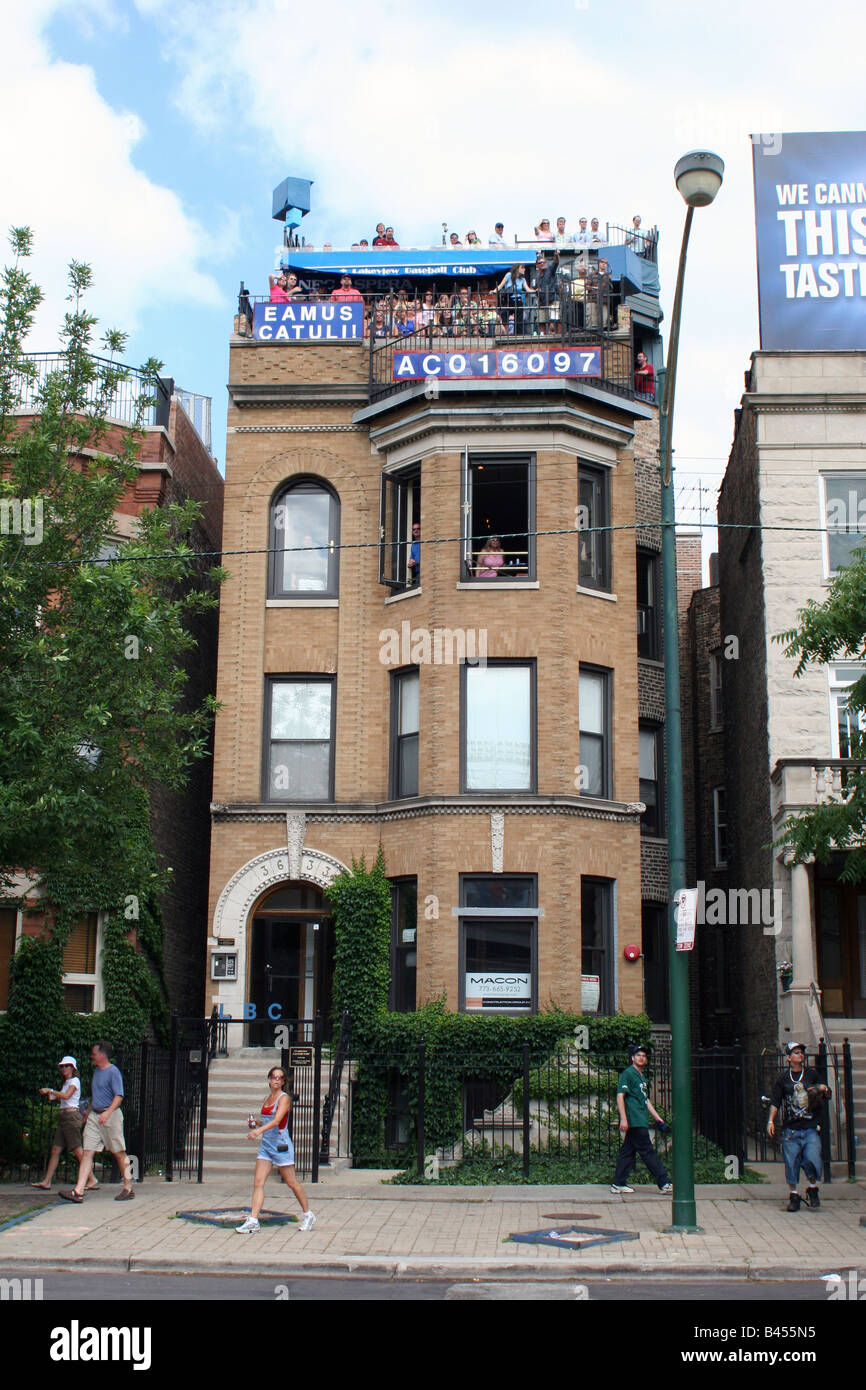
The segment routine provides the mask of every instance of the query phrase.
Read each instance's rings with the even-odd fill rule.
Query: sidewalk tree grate
[[[177,1211],[176,1217],[198,1224],[216,1225],[222,1227],[233,1227],[241,1223],[251,1215],[250,1207],[238,1208],[208,1209],[197,1211]],[[263,1210],[258,1217],[262,1226],[274,1226],[297,1223],[299,1218],[293,1215],[273,1212]]]
[[[632,1232],[572,1226],[563,1230],[556,1228],[547,1228],[529,1232],[512,1234],[508,1240],[519,1243],[532,1243],[557,1246],[574,1250],[579,1250],[593,1246],[619,1242],[640,1240],[640,1232]]]

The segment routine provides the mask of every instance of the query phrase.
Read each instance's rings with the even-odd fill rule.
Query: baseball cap
[[[637,1052],[642,1052],[649,1056],[649,1049],[647,1045],[643,1044],[637,1044],[629,1047],[628,1055],[631,1060]]]
[[[77,1061],[72,1055],[65,1055],[58,1064],[58,1066],[71,1065],[77,1069]]]
[[[504,227],[504,223],[498,220],[495,224],[495,228],[497,228]]]
[[[805,1053],[806,1049],[804,1043],[793,1041],[786,1044],[786,1055],[790,1055],[795,1051],[799,1050]]]

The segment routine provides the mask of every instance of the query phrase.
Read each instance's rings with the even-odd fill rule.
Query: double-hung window
[[[728,860],[728,826],[726,800],[726,789],[723,785],[713,789],[714,864],[714,868],[723,868],[727,866]]]
[[[613,939],[614,881],[581,876],[581,953],[583,1011],[609,1015],[615,1010],[615,955]]]
[[[391,976],[389,1006],[393,1012],[414,1012],[416,1007],[417,953],[417,878],[392,879]]]
[[[336,686],[335,678],[328,675],[266,678],[264,799],[272,801],[326,801],[334,799],[333,745]]]
[[[611,699],[610,695],[611,675],[609,671],[581,665],[579,672],[579,709],[581,788],[587,795],[603,798],[611,797]]]
[[[99,985],[98,964],[99,936],[98,912],[90,912],[75,923],[64,946],[63,953],[63,985],[64,1001],[67,1007],[78,1013],[91,1013],[96,1010],[98,1001],[96,997]]]
[[[269,596],[274,598],[317,599],[334,598],[338,594],[339,504],[331,489],[316,480],[303,478],[286,485],[273,500],[270,513]]]
[[[657,837],[663,833],[663,803],[661,791],[662,779],[662,731],[658,726],[640,725],[639,730],[639,775],[640,799],[646,808],[641,817],[641,829],[644,834]]]
[[[580,464],[578,470],[578,578],[580,587],[609,591],[611,587],[610,532],[606,529],[610,523],[609,478],[607,470]]]
[[[475,581],[493,584],[500,581],[535,581],[535,459],[529,455],[475,455],[466,453],[463,460],[462,543],[461,579],[465,582]]]
[[[654,660],[659,658],[660,645],[659,638],[659,578],[660,558],[654,551],[637,550],[637,608],[638,656]]]
[[[393,799],[418,795],[418,761],[420,674],[417,668],[393,673],[391,679],[391,739],[390,794]]]
[[[722,651],[719,649],[709,654],[709,687],[710,709],[710,730],[714,731],[722,728],[724,722],[723,661]]]
[[[461,665],[461,788],[462,792],[483,791],[535,792],[536,787],[536,709],[534,660],[517,662],[495,660],[481,666]]]
[[[863,711],[850,709],[848,702],[849,694],[853,687],[866,673],[866,667],[851,662],[831,667],[829,673],[831,708],[831,744],[834,757],[841,759],[858,759],[862,756],[861,743],[866,725],[866,715]]]

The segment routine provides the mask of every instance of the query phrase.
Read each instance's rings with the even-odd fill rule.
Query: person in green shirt
[[[650,1102],[645,1074],[648,1060],[647,1048],[642,1044],[630,1049],[630,1065],[620,1074],[617,1089],[617,1105],[620,1119],[619,1128],[624,1138],[618,1157],[614,1178],[610,1190],[613,1194],[631,1194],[634,1190],[627,1181],[637,1156],[641,1157],[654,1178],[661,1193],[667,1194],[673,1191],[667,1171],[653,1148],[649,1133],[650,1115],[659,1129],[664,1130],[668,1127]]]

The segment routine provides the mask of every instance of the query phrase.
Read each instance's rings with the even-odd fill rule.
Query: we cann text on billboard
[[[782,134],[769,146],[753,138],[753,155],[761,347],[765,349],[834,350],[866,348],[866,148],[866,132]]]

